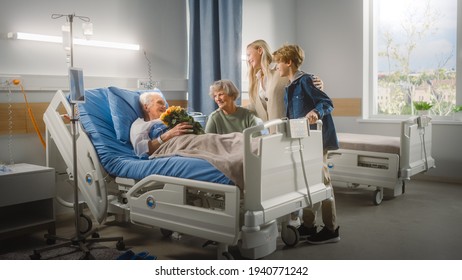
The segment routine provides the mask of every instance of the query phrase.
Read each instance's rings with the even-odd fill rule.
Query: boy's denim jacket
[[[286,109],[286,115],[289,119],[304,118],[311,110],[315,109],[323,123],[322,131],[323,133],[323,143],[324,153],[328,150],[335,150],[339,148],[335,127],[331,113],[333,110],[333,104],[331,100],[325,93],[314,86],[311,74],[304,73],[303,71],[297,71],[295,78],[285,89],[284,101]],[[316,129],[316,125],[311,125],[311,129]]]

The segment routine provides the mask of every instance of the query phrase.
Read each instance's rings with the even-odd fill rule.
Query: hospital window
[[[248,102],[249,97],[248,93],[249,85],[248,72],[247,57],[245,51],[246,51],[244,48],[244,54],[242,54],[241,59],[241,99],[242,105],[246,106]]]
[[[365,36],[365,55],[364,60],[366,87],[364,99],[364,108],[368,108],[364,113],[364,118],[397,118],[401,116],[417,114],[412,103],[418,101],[425,101],[431,104],[430,114],[437,119],[444,119],[452,116],[454,107],[462,104],[462,83],[461,73],[457,74],[456,68],[462,69],[462,59],[457,60],[457,50],[462,48],[462,30],[457,30],[458,22],[462,22],[462,7],[458,6],[457,0],[364,0]],[[459,84],[459,94],[455,91]]]

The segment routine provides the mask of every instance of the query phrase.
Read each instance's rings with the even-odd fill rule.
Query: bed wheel
[[[406,193],[405,192],[405,182],[403,179],[402,184],[402,194]]]
[[[95,260],[95,257],[94,256],[89,253],[91,252],[88,252],[86,253],[79,258],[81,260]]]
[[[173,231],[162,228],[160,228],[161,233],[164,237],[169,238],[173,233]]]
[[[298,230],[294,226],[288,225],[287,226],[282,228],[281,234],[281,238],[282,240],[287,246],[292,247],[296,246],[298,243],[300,239],[300,236]]]
[[[79,226],[79,230],[81,234],[84,234],[89,232],[92,228],[92,220],[88,216],[84,214],[80,214]]]
[[[31,255],[30,254],[30,259],[33,260],[40,260],[41,258],[41,257],[40,253],[35,253]]]
[[[56,242],[56,240],[51,238],[47,238],[46,240],[46,244],[49,245],[55,244]]]
[[[373,201],[374,205],[380,205],[383,199],[383,192],[380,190],[375,190],[374,193],[373,197]]]
[[[116,249],[120,251],[124,250],[125,248],[125,244],[123,240],[119,240],[116,244]]]

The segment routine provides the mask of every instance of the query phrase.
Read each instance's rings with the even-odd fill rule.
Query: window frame
[[[377,120],[384,121],[403,120],[407,119],[411,115],[381,115],[377,114],[377,96],[376,92],[377,80],[377,59],[376,55],[377,43],[377,10],[374,5],[378,2],[374,0],[363,0],[363,84],[362,119],[367,120]],[[458,0],[457,5],[457,27],[456,34],[457,37],[456,44],[456,105],[462,105],[462,4]],[[433,120],[449,121],[453,121],[453,118],[449,116],[432,116]]]

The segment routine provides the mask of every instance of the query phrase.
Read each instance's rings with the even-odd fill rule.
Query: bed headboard
[[[80,191],[91,212],[99,223],[102,223],[106,217],[108,204],[107,195],[107,188],[105,180],[106,173],[100,164],[98,156],[88,136],[83,132],[79,125],[77,139],[77,152],[79,156],[77,163],[77,171],[79,174],[73,174],[73,158],[72,147],[73,137],[66,121],[61,114],[61,108],[64,108],[68,116],[72,115],[71,107],[63,92],[59,90],[53,98],[44,114],[44,121],[46,125],[46,145],[47,167],[51,164],[50,159],[53,153],[59,152],[67,167],[67,172],[71,178],[77,176]]]
[[[421,172],[426,171],[430,168],[435,167],[435,161],[432,156],[432,119],[428,116],[414,116],[401,123],[401,151],[400,156],[401,178],[409,180],[411,176],[412,176]]]

